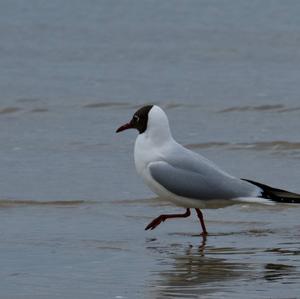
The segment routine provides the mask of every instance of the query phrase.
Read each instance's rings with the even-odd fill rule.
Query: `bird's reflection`
[[[156,298],[182,297],[197,298],[201,294],[214,292],[226,285],[225,281],[237,279],[248,272],[244,264],[231,262],[225,259],[221,258],[210,257],[206,255],[207,247],[205,238],[203,238],[201,244],[196,246],[190,245],[183,247],[179,244],[175,244],[168,246],[149,246],[147,249],[157,251],[161,254],[167,254],[167,257],[163,259],[162,270],[153,273],[154,277],[153,285],[155,286],[154,290]],[[215,248],[213,251],[216,252]]]

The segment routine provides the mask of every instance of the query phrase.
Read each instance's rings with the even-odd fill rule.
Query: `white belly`
[[[142,134],[137,137],[135,144],[134,155],[135,164],[137,172],[140,175],[147,186],[162,199],[170,201],[177,205],[181,206],[186,207],[187,201],[188,199],[178,196],[170,192],[152,178],[149,168],[149,164],[154,161],[158,161],[163,159],[164,154],[167,154],[167,148],[161,148],[153,147],[149,140]]]

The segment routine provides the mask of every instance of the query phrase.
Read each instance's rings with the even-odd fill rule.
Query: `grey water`
[[[135,172],[133,160],[133,146],[136,132],[130,131],[116,135],[115,129],[130,119],[134,111],[143,104],[154,103],[160,105],[168,114],[173,134],[177,141],[212,160],[233,175],[258,181],[280,188],[300,193],[300,142],[299,138],[300,96],[300,3],[296,1],[213,1],[193,0],[137,1],[131,0],[86,1],[2,0],[0,4],[0,284],[0,298],[300,298],[300,206],[279,204],[271,206],[243,204],[223,208],[203,210],[210,235],[205,241],[199,236],[200,226],[194,213],[189,219],[170,220],[150,233],[143,228],[158,214],[181,211],[157,198],[149,191]]]

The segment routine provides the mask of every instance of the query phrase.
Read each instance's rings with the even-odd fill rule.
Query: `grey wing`
[[[180,167],[177,165],[173,165],[164,161],[152,162],[149,167],[152,178],[169,191],[177,195],[188,198],[197,199],[227,199],[251,196],[256,188],[250,184],[247,183],[211,167],[204,165],[204,172],[193,169]]]

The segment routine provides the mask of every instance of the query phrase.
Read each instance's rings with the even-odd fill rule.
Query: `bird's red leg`
[[[200,209],[199,208],[195,208],[195,209],[197,213],[197,215],[200,221],[202,229],[203,233],[202,231],[202,236],[207,236],[208,234],[205,226],[204,219],[203,215]]]
[[[146,230],[150,229],[152,230],[156,228],[160,223],[165,221],[166,219],[173,218],[184,218],[189,217],[191,213],[189,208],[187,208],[185,213],[183,214],[173,214],[161,215],[156,218],[150,223],[149,223],[145,229]]]

